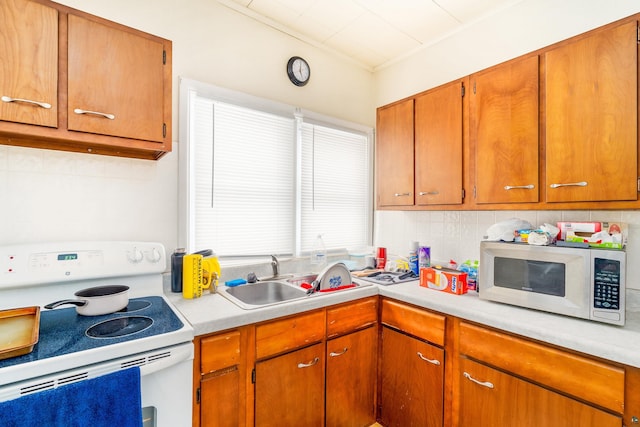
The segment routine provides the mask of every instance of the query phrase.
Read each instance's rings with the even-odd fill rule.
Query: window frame
[[[301,210],[301,167],[302,123],[323,126],[334,129],[363,134],[366,138],[368,146],[369,182],[369,193],[367,197],[367,210],[369,214],[367,218],[367,242],[362,246],[370,246],[373,240],[374,220],[374,183],[373,179],[374,133],[373,128],[316,113],[286,104],[181,77],[179,83],[179,109],[178,178],[178,246],[186,248],[188,253],[201,249],[193,247],[195,233],[191,211],[195,208],[191,185],[195,181],[194,170],[190,167],[194,155],[189,142],[193,132],[190,119],[190,98],[195,95],[209,98],[216,101],[295,119],[296,127],[295,131],[296,139],[292,146],[295,150],[295,201],[293,257],[307,256],[308,251],[301,251]],[[241,256],[225,258],[245,258]]]

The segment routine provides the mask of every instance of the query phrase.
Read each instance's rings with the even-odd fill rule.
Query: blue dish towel
[[[63,427],[142,427],[140,370],[137,366],[91,379],[28,395],[10,401],[0,402],[0,427],[34,427],[38,426]]]

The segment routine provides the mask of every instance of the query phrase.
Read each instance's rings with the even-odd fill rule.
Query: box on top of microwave
[[[621,249],[626,246],[628,233],[628,224],[620,222],[580,222],[576,223],[566,222],[559,222],[558,227],[560,231],[561,240],[573,242],[579,242],[588,243],[590,247],[599,248],[606,248]]]

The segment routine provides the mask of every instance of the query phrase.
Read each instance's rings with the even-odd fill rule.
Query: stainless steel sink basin
[[[349,290],[337,290],[329,292],[322,291],[313,293],[309,295],[306,288],[300,286],[305,283],[310,284],[316,279],[317,274],[311,274],[289,275],[291,278],[280,280],[270,280],[230,287],[222,286],[218,288],[218,293],[243,309],[255,309],[321,295],[331,294],[333,292],[343,292]],[[371,283],[356,284],[353,289],[365,286],[371,286]]]
[[[283,281],[262,281],[251,284],[247,284],[234,287],[220,287],[218,290],[220,294],[242,308],[247,309],[252,309],[277,304],[307,297],[307,291],[304,289]]]

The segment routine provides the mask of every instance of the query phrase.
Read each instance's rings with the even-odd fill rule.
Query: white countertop
[[[640,313],[627,311],[625,327],[609,325],[481,300],[474,291],[460,296],[420,287],[418,281],[388,286],[368,286],[325,295],[315,295],[305,299],[252,310],[243,310],[219,294],[207,294],[198,299],[190,300],[165,289],[167,297],[192,325],[196,336],[215,332],[350,301],[378,294],[478,323],[612,361],[640,368]]]

